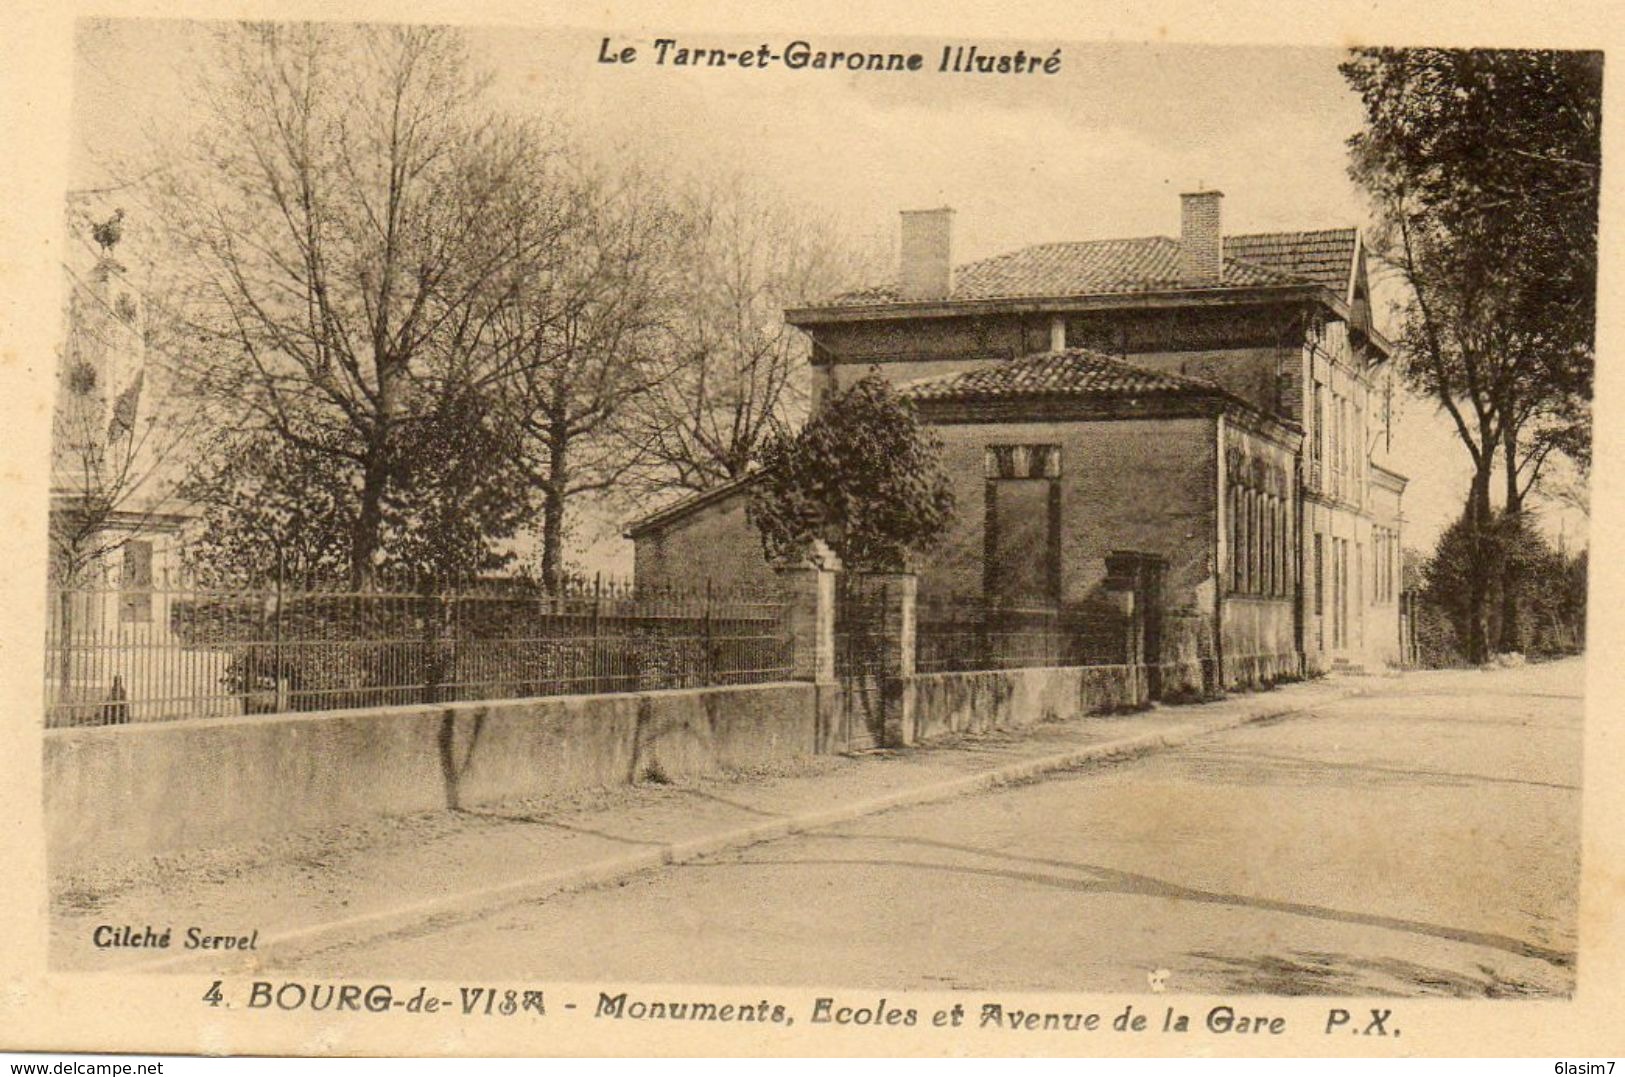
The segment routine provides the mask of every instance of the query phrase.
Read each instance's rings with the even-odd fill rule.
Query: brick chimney
[[[1221,225],[1221,206],[1223,193],[1215,190],[1181,194],[1182,205],[1179,273],[1182,281],[1217,283],[1222,276],[1223,248]]]
[[[901,297],[905,300],[945,299],[950,295],[952,287],[952,224],[954,209],[944,208],[901,212],[901,246],[899,280]]]

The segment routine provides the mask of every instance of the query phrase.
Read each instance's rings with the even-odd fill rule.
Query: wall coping
[[[939,671],[927,673],[915,673],[908,679],[917,680],[930,680],[950,677],[985,676],[1005,676],[1013,674],[1034,673],[1048,673],[1072,671],[1099,670],[1127,671],[1150,668],[1150,665],[1137,665],[1121,663],[1109,664],[1043,666],[1024,666],[999,669],[959,671]]]
[[[468,713],[480,710],[545,704],[574,705],[600,704],[617,700],[635,701],[647,698],[677,698],[720,692],[737,693],[795,688],[814,689],[811,681],[783,680],[748,684],[666,689],[616,693],[583,693],[425,704],[405,704],[236,716],[146,721],[114,724],[95,724],[46,728],[46,739],[96,732],[114,736],[132,736],[172,729],[195,730],[222,728],[248,728],[291,721],[312,722],[349,718],[372,718],[383,719]]]

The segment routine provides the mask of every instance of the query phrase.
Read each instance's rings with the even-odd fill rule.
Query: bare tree
[[[613,178],[591,165],[561,159],[557,168],[532,171],[545,192],[533,202],[548,209],[512,222],[535,253],[495,303],[482,336],[488,349],[480,384],[518,435],[518,450],[528,482],[540,502],[541,575],[555,589],[562,577],[567,508],[576,501],[607,495],[642,459],[642,447],[630,431],[651,393],[672,376],[669,330],[679,268],[674,252],[684,224],[656,184],[632,168],[621,168]]]
[[[348,540],[349,571],[355,586],[369,586],[381,556],[390,502],[413,485],[413,417],[439,410],[457,348],[477,336],[466,324],[525,252],[525,234],[494,226],[514,218],[527,144],[478,108],[482,91],[455,31],[434,28],[249,24],[221,30],[219,70],[200,87],[209,119],[159,176],[160,203],[173,226],[174,264],[190,267],[195,329],[205,356],[189,372],[196,399],[221,426],[263,432],[350,480],[357,494]]]
[[[843,243],[834,225],[790,206],[773,192],[749,186],[741,176],[695,183],[684,197],[685,228],[679,294],[670,328],[676,368],[646,399],[634,431],[644,459],[639,478],[644,489],[701,491],[740,477],[754,464],[766,440],[799,424],[809,408],[809,341],[783,321],[784,309],[829,297],[872,268],[873,257],[864,244]]]

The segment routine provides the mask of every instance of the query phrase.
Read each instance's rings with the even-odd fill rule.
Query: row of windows
[[[1364,505],[1368,472],[1370,446],[1366,444],[1368,418],[1380,425],[1380,432],[1386,443],[1391,444],[1392,404],[1392,381],[1386,378],[1382,386],[1381,414],[1368,416],[1362,408],[1362,399],[1374,401],[1369,388],[1363,397],[1353,397],[1330,391],[1325,384],[1317,380],[1313,384],[1307,419],[1309,431],[1308,451],[1312,474],[1324,477],[1324,489],[1335,495]]]
[[[1339,649],[1349,645],[1349,543],[1347,539],[1332,538],[1330,542],[1331,550],[1331,622],[1332,648]]]
[[[1350,555],[1348,539],[1331,538],[1329,572],[1327,561],[1327,537],[1317,532],[1313,538],[1312,559],[1312,610],[1317,619],[1327,614],[1329,589],[1330,615],[1318,622],[1319,643],[1323,648],[1329,621],[1331,645],[1337,649],[1350,643],[1349,605],[1350,585]],[[1372,533],[1372,602],[1377,603],[1393,602],[1399,585],[1398,575],[1399,533],[1393,529],[1374,527]],[[1364,544],[1355,544],[1356,587],[1352,590],[1358,600],[1364,552]]]
[[[1290,501],[1277,495],[1240,486],[1230,488],[1228,506],[1232,593],[1277,597],[1291,596],[1295,580],[1293,520]],[[987,445],[984,466],[987,479],[1055,479],[1060,477],[1061,457],[1059,445]],[[1373,602],[1392,602],[1397,588],[1398,532],[1384,528],[1373,529]],[[1332,539],[1330,582],[1334,611],[1332,627],[1334,646],[1341,646],[1348,636],[1346,601],[1350,558],[1346,540]],[[1313,554],[1313,610],[1317,617],[1325,613],[1328,576],[1324,535],[1315,535]]]
[[[1330,563],[1328,572],[1327,537],[1317,531],[1313,540],[1313,612],[1317,620],[1317,645],[1323,649],[1326,645],[1326,636],[1329,621],[1333,648],[1340,648],[1346,644],[1348,633],[1348,557],[1346,540],[1334,538],[1330,539]],[[1328,604],[1328,590],[1330,590],[1330,617],[1326,616]]]
[[[1289,501],[1275,495],[1240,487],[1232,487],[1229,496],[1229,536],[1232,572],[1231,590],[1236,593],[1272,596],[1291,595],[1293,581],[1291,512]]]

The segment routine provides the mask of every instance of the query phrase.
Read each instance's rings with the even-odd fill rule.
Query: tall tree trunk
[[[1503,437],[1504,462],[1506,477],[1506,491],[1505,510],[1501,524],[1504,541],[1502,545],[1500,638],[1497,649],[1500,653],[1522,652],[1523,648],[1519,608],[1523,587],[1521,568],[1516,552],[1521,524],[1522,498],[1519,488],[1516,432],[1509,425]]]
[[[1475,663],[1486,662],[1491,654],[1487,619],[1491,586],[1496,569],[1495,560],[1489,555],[1492,549],[1492,513],[1489,494],[1494,458],[1492,453],[1485,453],[1475,472],[1468,496],[1466,512],[1474,555],[1468,575],[1468,631],[1465,643],[1469,660]]]
[[[382,508],[388,470],[382,450],[375,450],[363,471],[363,481],[357,518],[351,532],[350,555],[351,587],[358,591],[371,590],[375,579],[375,558],[381,544]]]
[[[562,584],[562,547],[568,474],[568,436],[560,423],[555,423],[551,434],[547,480],[543,488],[542,559],[541,569],[544,586],[549,594],[558,595]]]
[[[375,558],[382,545],[383,505],[390,479],[394,416],[397,410],[398,386],[401,372],[390,358],[380,358],[376,361],[379,387],[369,449],[365,466],[357,521],[353,531],[350,551],[352,586],[357,590],[370,590],[374,584],[376,569]]]

